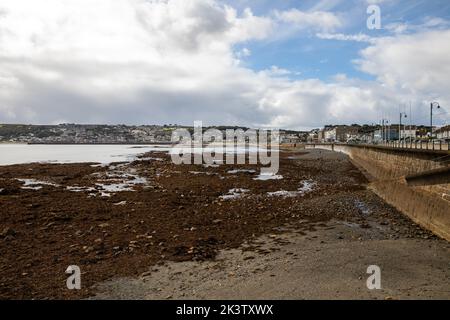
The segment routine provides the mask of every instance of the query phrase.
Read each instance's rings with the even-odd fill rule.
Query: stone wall
[[[450,159],[447,153],[429,151],[403,150],[372,146],[346,145],[317,145],[314,147],[342,152],[348,155],[356,165],[371,177],[369,187],[383,199],[407,215],[417,223],[432,231],[436,234],[450,241],[450,181],[442,181],[437,184],[430,179],[430,185],[408,185],[405,176],[442,168],[448,168],[450,162],[445,160]]]

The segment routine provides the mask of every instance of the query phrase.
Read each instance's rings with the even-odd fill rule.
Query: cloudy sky
[[[302,129],[317,127],[327,124],[376,123],[385,118],[398,123],[399,111],[406,112],[413,123],[429,123],[429,102],[438,100],[442,108],[436,111],[436,123],[442,125],[449,122],[450,102],[450,2],[446,0],[417,1],[383,0],[229,0],[0,0],[0,123],[105,123],[150,124],[174,123],[190,125],[197,119],[209,124],[225,124]],[[367,29],[367,7],[376,3],[381,9],[381,30]]]

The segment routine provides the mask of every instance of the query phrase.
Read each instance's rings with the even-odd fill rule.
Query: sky
[[[387,0],[229,0],[0,0],[0,123],[58,124],[63,123],[142,124],[171,124],[192,125],[194,121],[202,121],[206,125],[235,125],[306,130],[330,124],[377,123],[382,119],[398,124],[401,112],[407,114],[402,123],[429,124],[430,103],[436,101],[442,108],[434,110],[434,124],[441,126],[450,122],[450,0],[415,1]],[[380,9],[381,28],[368,28],[367,21],[374,11],[366,12],[375,5]]]

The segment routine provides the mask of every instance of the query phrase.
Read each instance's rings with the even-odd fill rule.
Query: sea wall
[[[386,201],[408,216],[417,223],[430,230],[436,234],[450,241],[450,181],[447,177],[450,160],[449,153],[421,150],[407,150],[373,146],[351,145],[339,145],[325,144],[313,146],[347,154],[358,167],[371,177],[369,187],[377,194]],[[433,174],[424,174],[421,183],[408,183],[406,177],[411,176],[418,176],[429,171]]]

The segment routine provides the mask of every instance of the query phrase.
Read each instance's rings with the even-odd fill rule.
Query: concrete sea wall
[[[369,186],[373,191],[386,201],[408,216],[414,221],[438,235],[450,241],[450,183],[448,171],[450,163],[450,153],[446,152],[420,151],[388,148],[372,146],[348,145],[318,145],[314,147],[342,152],[348,155],[357,166],[368,174],[372,178]],[[419,176],[425,172],[432,172],[420,179],[421,183],[408,183],[408,176]]]

